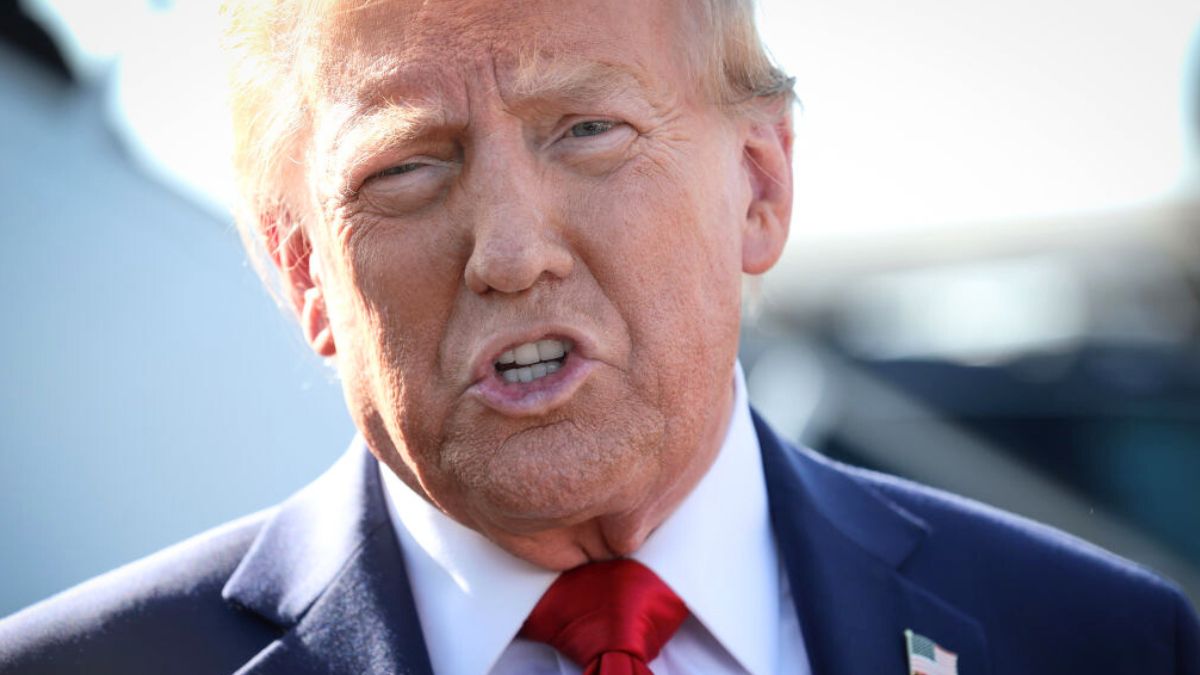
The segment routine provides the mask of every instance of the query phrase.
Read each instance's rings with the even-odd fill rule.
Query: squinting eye
[[[422,163],[413,162],[387,168],[377,173],[374,177],[379,178],[395,175],[400,175],[410,173],[426,165]]]
[[[615,126],[615,122],[604,120],[590,120],[573,125],[569,131],[570,136],[575,137],[587,137],[600,135],[609,131]]]

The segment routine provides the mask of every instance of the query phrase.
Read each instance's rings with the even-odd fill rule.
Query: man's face
[[[730,407],[746,240],[760,186],[745,147],[752,127],[706,101],[688,44],[689,20],[679,3],[641,0],[394,1],[326,16],[304,62],[314,106],[304,164],[314,274],[303,318],[317,351],[335,356],[351,412],[373,451],[407,483],[453,517],[515,553],[547,567],[564,567],[632,550],[707,469],[721,440]]]

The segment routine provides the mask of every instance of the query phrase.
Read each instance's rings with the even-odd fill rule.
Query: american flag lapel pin
[[[906,640],[909,675],[957,675],[957,654],[944,649],[928,638],[907,629],[903,632]]]

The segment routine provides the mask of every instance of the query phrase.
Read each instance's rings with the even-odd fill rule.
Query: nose
[[[473,246],[465,270],[465,281],[470,290],[479,294],[494,292],[513,294],[527,290],[545,278],[565,279],[573,268],[573,255],[563,238],[565,234],[553,214],[555,197],[551,189],[537,173],[530,158],[518,156],[521,151],[508,153],[501,162],[498,157],[477,168],[472,191]]]

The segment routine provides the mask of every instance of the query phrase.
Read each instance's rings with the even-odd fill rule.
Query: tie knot
[[[580,665],[588,673],[603,673],[610,669],[600,661],[633,659],[632,672],[649,672],[645,665],[652,661],[689,614],[681,599],[652,571],[634,560],[621,559],[583,565],[561,574],[538,602],[521,630],[522,637],[548,644]]]

